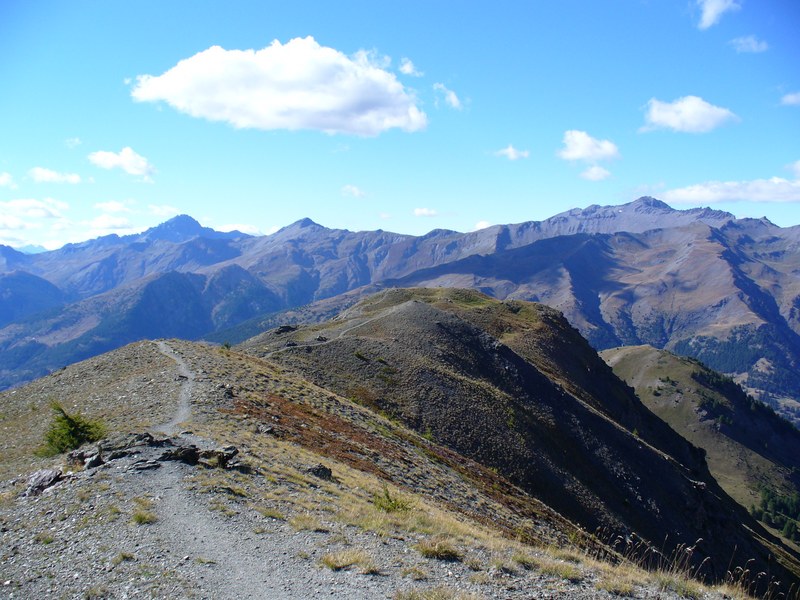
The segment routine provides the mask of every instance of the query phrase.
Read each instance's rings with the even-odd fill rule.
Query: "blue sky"
[[[453,1],[359,2],[45,1],[5,0],[0,8],[0,242],[17,247],[32,243],[50,248],[106,234],[137,232],[184,212],[212,227],[266,234],[305,216],[331,228],[382,229],[419,235],[437,227],[466,231],[490,224],[540,220],[569,208],[623,203],[652,194],[677,208],[712,206],[743,216],[766,217],[783,227],[800,223],[800,4],[794,0],[537,0],[493,3]]]

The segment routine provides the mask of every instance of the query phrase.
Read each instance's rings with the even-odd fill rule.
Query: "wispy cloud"
[[[168,218],[181,214],[181,210],[173,206],[169,205],[157,205],[149,204],[148,207],[148,211],[155,216],[159,217]]]
[[[5,172],[0,172],[0,187],[5,187],[13,189],[17,187],[13,180],[12,174]]]
[[[155,168],[146,158],[138,154],[131,147],[125,147],[118,153],[107,151],[100,151],[94,152],[88,155],[90,162],[99,167],[105,169],[110,169],[119,168],[131,175],[142,177],[143,181],[152,182],[151,176],[155,173]]]
[[[439,215],[438,211],[434,209],[428,208],[415,208],[413,211],[413,215],[416,217],[434,217]]]
[[[63,212],[69,208],[66,203],[50,198],[41,199],[27,198],[0,201],[0,244],[6,244],[14,246],[22,246],[31,243],[31,232],[62,227],[68,222]]]
[[[793,93],[785,94],[781,99],[781,104],[789,106],[800,106],[800,92],[795,92]]]
[[[129,213],[133,212],[131,206],[133,201],[109,201],[105,202],[94,203],[94,208],[107,213]]]
[[[787,203],[800,202],[800,178],[793,180],[777,177],[766,179],[760,179],[740,181],[710,181],[666,191],[660,195],[666,202],[698,204],[710,204],[722,202],[734,202],[741,201],[765,203]]]
[[[87,222],[89,228],[94,235],[107,235],[111,233],[128,233],[133,229],[129,221],[126,217],[104,213]]]
[[[80,145],[82,142],[80,138],[78,137],[70,137],[72,138],[67,138],[64,143],[67,147],[71,149],[76,147]]]
[[[361,51],[350,57],[333,48],[321,46],[311,36],[304,38],[295,38],[284,44],[276,40],[261,50],[229,50],[214,46],[183,60],[160,76],[139,75],[131,93],[135,101],[164,101],[179,111],[195,117],[227,122],[237,128],[250,128],[266,130],[283,129],[293,130],[310,129],[327,132],[374,136],[395,127],[410,132],[426,128],[428,118],[418,106],[415,96],[398,81],[395,75],[385,69],[386,61],[377,59],[374,53]]]
[[[444,84],[440,83],[436,83],[433,85],[433,89],[441,94],[445,101],[447,105],[452,108],[460,110],[462,108],[462,104],[455,92],[447,88]]]
[[[735,0],[697,0],[697,4],[701,10],[700,20],[697,26],[702,30],[707,29],[716,24],[725,13],[740,9],[740,4]]]
[[[29,170],[29,175],[36,183],[60,183],[77,184],[81,183],[81,179],[80,175],[73,173],[62,173],[41,167],[35,167]]]
[[[485,220],[481,220],[476,223],[473,228],[472,231],[478,231],[489,227],[493,225],[492,224],[491,222]]]
[[[424,73],[418,70],[410,59],[404,57],[401,60],[399,68],[400,72],[404,74],[409,76],[420,77],[424,75]]]
[[[729,44],[733,46],[737,53],[762,53],[769,49],[767,42],[758,39],[752,35],[747,36],[738,37],[730,41]]]
[[[494,154],[497,156],[501,156],[513,161],[529,157],[529,150],[519,150],[513,147],[510,143],[507,147],[497,151]]]
[[[351,184],[347,184],[342,187],[341,190],[342,195],[357,198],[363,198],[367,195],[363,190],[356,186]]]
[[[616,145],[609,140],[601,140],[591,137],[587,132],[578,130],[569,130],[565,132],[563,139],[563,148],[557,153],[561,158],[571,161],[575,161],[579,160],[592,162],[617,158],[619,157],[619,151]]]
[[[670,129],[677,132],[698,133],[705,133],[729,122],[740,120],[733,112],[726,108],[715,106],[696,96],[691,95],[679,98],[671,102],[664,102],[653,98],[648,101],[645,118],[646,124],[639,129],[640,132],[646,132],[658,129]]]
[[[602,167],[594,165],[584,170],[580,175],[581,178],[591,181],[600,181],[608,178],[611,174],[609,171]]]

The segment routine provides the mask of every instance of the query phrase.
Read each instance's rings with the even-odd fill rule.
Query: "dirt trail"
[[[396,312],[403,306],[399,305],[391,308],[388,312],[379,314],[359,322],[343,329],[339,330],[335,337],[322,341],[318,341],[302,344],[302,348],[322,346],[333,342],[342,338],[354,330],[365,326],[373,322],[384,318],[389,314]],[[287,346],[276,349],[264,354],[263,358],[268,359],[276,354],[292,350],[293,346]]]
[[[186,479],[193,474],[192,468],[179,462],[168,462],[158,469],[134,476],[138,481],[130,482],[139,492],[156,499],[155,508],[159,519],[150,529],[158,539],[155,544],[167,544],[172,548],[173,560],[179,560],[176,570],[182,578],[195,582],[191,597],[226,599],[298,600],[314,596],[360,598],[379,597],[387,593],[386,583],[356,577],[355,586],[342,585],[341,578],[318,568],[309,569],[307,563],[296,558],[307,550],[310,543],[318,543],[319,534],[286,535],[286,531],[273,531],[272,535],[258,536],[247,519],[230,518],[210,508],[208,496],[190,488]],[[178,405],[172,420],[154,427],[157,432],[175,436],[179,425],[191,419],[192,396],[195,391],[195,375],[186,362],[163,340],[156,343],[161,353],[175,361],[181,386]],[[214,447],[213,442],[191,435],[177,437],[202,447]],[[175,556],[176,548],[182,557]]]
[[[194,388],[195,376],[181,356],[179,356],[166,342],[162,340],[157,342],[157,346],[162,354],[174,360],[178,368],[179,377],[182,381],[178,405],[174,416],[170,421],[156,426],[155,430],[160,433],[171,435],[177,433],[179,424],[189,420],[191,416],[191,398]]]

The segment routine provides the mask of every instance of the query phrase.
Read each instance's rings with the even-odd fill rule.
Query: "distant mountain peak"
[[[315,226],[321,226],[315,222],[311,219],[306,217],[297,221],[290,226],[301,228],[305,228]]]
[[[177,243],[184,242],[199,237],[218,239],[232,239],[250,236],[239,231],[223,232],[216,231],[212,228],[203,226],[191,216],[182,213],[155,227],[149,229],[137,237],[141,240],[162,240]]]
[[[316,230],[321,229],[326,229],[325,227],[315,222],[311,219],[306,217],[292,223],[280,229],[276,234],[283,233],[292,233],[301,232],[305,230],[312,229]]]
[[[653,197],[649,196],[642,196],[629,204],[630,207],[637,208],[658,209],[672,212],[676,210],[674,209],[664,202]]]

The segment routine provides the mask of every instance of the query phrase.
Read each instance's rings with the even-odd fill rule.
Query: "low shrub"
[[[45,434],[44,445],[36,452],[41,456],[52,456],[75,449],[86,443],[94,442],[102,439],[106,432],[106,426],[100,421],[88,419],[78,414],[69,415],[59,403],[54,402],[50,405],[54,413],[53,420]]]

